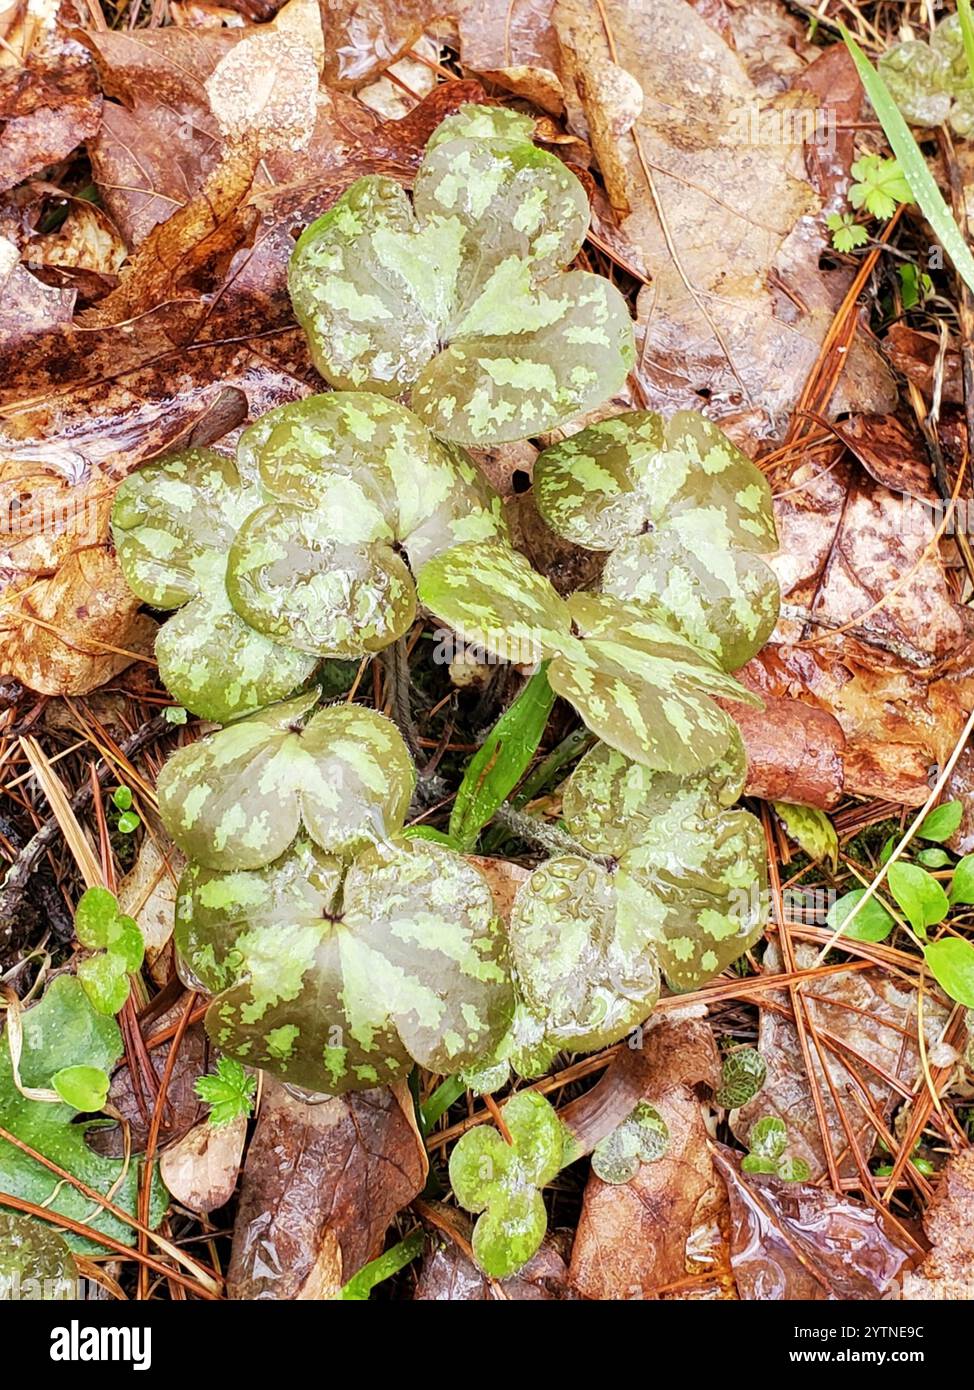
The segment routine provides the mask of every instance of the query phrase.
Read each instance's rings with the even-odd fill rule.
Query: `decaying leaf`
[[[971,1300],[974,1296],[974,1240],[974,1151],[968,1149],[952,1156],[944,1168],[937,1191],[924,1217],[924,1228],[933,1248],[916,1269],[905,1273],[902,1282],[902,1297],[906,1300]]]
[[[838,1051],[825,1050],[830,1076],[838,1095],[844,1099],[850,1086],[860,1092],[863,1084],[868,1090],[868,1103],[887,1118],[901,1093],[882,1078],[894,1078],[903,1088],[912,1089],[919,1074],[920,1062],[916,1040],[917,1018],[915,991],[902,989],[889,973],[878,969],[826,976],[803,987],[808,1013],[817,1032]],[[822,1139],[797,1033],[790,1016],[779,1011],[787,996],[769,999],[777,1008],[761,1008],[758,1047],[767,1067],[767,1080],[761,1092],[732,1116],[732,1130],[743,1143],[756,1119],[771,1115],[785,1121],[791,1154],[807,1161],[813,1182],[827,1171]],[[828,1123],[830,1142],[840,1174],[850,1175],[858,1171],[814,1048],[811,1067]],[[865,1153],[872,1151],[876,1134],[862,1108],[853,1102],[844,1106],[847,1121]],[[948,1014],[929,994],[923,1004],[924,1027],[928,1048],[939,1038]],[[815,958],[815,948],[798,944],[795,964],[806,969]],[[765,969],[780,969],[777,944],[770,943],[765,953]]]
[[[662,1116],[671,1137],[665,1155],[653,1163],[641,1164],[628,1183],[608,1185],[593,1173],[588,1180],[570,1267],[571,1286],[583,1297],[591,1299],[652,1298],[660,1288],[683,1279],[687,1273],[687,1239],[707,1209],[718,1207],[723,1198],[715,1179],[701,1104],[693,1088],[701,1084],[716,1090],[720,1083],[720,1063],[709,1024],[693,1021],[664,1021],[645,1032],[644,1045],[648,1052],[644,1099]]]
[[[752,437],[779,432],[815,360],[834,308],[818,267],[819,245],[814,238],[787,242],[818,205],[803,168],[801,127],[786,109],[768,109],[732,49],[693,7],[679,0],[614,0],[598,10],[577,0],[560,0],[555,9],[570,127],[591,140],[625,235],[653,282],[641,292],[638,310],[642,342],[637,371],[646,403],[667,410],[696,407],[704,396],[715,418],[733,414]],[[835,405],[888,410],[895,400],[891,380],[872,349],[854,342]],[[770,281],[773,266],[788,251],[788,281],[799,285],[806,312],[776,301]]]
[[[160,1169],[163,1180],[173,1199],[196,1213],[209,1213],[225,1205],[233,1194],[238,1179],[247,1129],[246,1117],[239,1117],[224,1125],[216,1126],[207,1121],[199,1123],[181,1138],[167,1147],[161,1156]]]
[[[428,1166],[422,1141],[415,1124],[412,1100],[406,1088],[378,1089],[316,1103],[304,1103],[270,1080],[265,1086],[260,1115],[246,1158],[228,1277],[228,1295],[234,1299],[316,1300],[337,1294],[344,1283],[380,1252],[389,1222],[424,1188]]]
[[[746,1300],[873,1300],[882,1298],[912,1252],[893,1225],[872,1206],[804,1182],[786,1182],[773,1177],[742,1174],[738,1156],[721,1147],[714,1151],[713,1161],[727,1187],[731,1212],[730,1257],[739,1296]]]
[[[52,3],[28,0],[22,5],[8,5],[0,15],[0,184],[0,191],[12,188],[29,175],[68,156],[79,145],[98,130],[103,100],[87,53],[69,32],[83,19],[75,0],[56,0]]]

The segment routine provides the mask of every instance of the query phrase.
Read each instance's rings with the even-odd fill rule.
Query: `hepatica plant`
[[[309,678],[320,658],[348,658],[376,651],[396,640],[414,620],[417,596],[410,572],[447,547],[506,534],[498,502],[463,451],[435,439],[408,409],[370,392],[314,396],[271,411],[241,435],[235,461],[212,450],[192,450],[146,466],[120,485],[113,512],[113,531],[121,568],[133,592],[157,609],[179,609],[161,629],[155,646],[162,678],[181,704],[204,717],[225,721],[289,695]]]
[[[357,180],[332,209],[303,232],[290,262],[289,287],[296,314],[308,337],[317,369],[333,386],[409,396],[411,407],[439,438],[477,445],[520,439],[550,429],[604,400],[622,386],[634,360],[632,325],[624,299],[605,277],[565,269],[581,248],[590,221],[586,190],[560,159],[533,146],[531,118],[498,108],[469,106],[442,122],[430,139],[410,198],[395,180],[375,175]]]
[[[194,980],[216,996],[207,1014],[207,1031],[225,1052],[312,1091],[343,1092],[405,1078],[415,1061],[434,1072],[453,1073],[491,1051],[509,1026],[513,1006],[507,946],[487,882],[479,870],[443,845],[405,839],[400,835],[413,784],[413,768],[399,733],[385,717],[354,705],[312,711],[311,697],[302,697],[240,721],[175,754],[160,776],[158,804],[170,833],[192,859],[180,883],[176,915],[176,944]]]
[[[591,1051],[617,1041],[646,1020],[662,986],[694,990],[752,945],[763,926],[764,841],[756,819],[734,806],[745,784],[741,735],[719,700],[759,702],[731,677],[767,639],[777,617],[778,587],[762,557],[776,545],[769,490],[760,472],[702,416],[630,412],[587,428],[543,451],[534,477],[537,506],[555,532],[608,557],[600,590],[563,596],[511,544],[498,501],[464,450],[557,429],[622,386],[634,354],[626,303],[604,278],[568,269],[589,227],[585,191],[562,162],[532,145],[530,119],[498,108],[466,107],[434,131],[411,194],[384,177],[362,178],[298,240],[288,275],[292,298],[319,371],[335,390],[272,410],[242,433],[234,457],[198,448],[149,465],[120,486],[112,521],[121,567],[135,593],[156,609],[175,610],[156,640],[161,676],[182,706],[227,726],[176,752],[158,779],[159,812],[189,862],[179,887],[175,938],[187,977],[213,995],[206,1028],[224,1054],[314,1092],[341,1093],[404,1079],[416,1063],[433,1073],[543,1073],[560,1050]],[[538,665],[521,749],[530,763],[556,692],[598,737],[563,788],[564,851],[539,864],[519,890],[505,927],[484,876],[439,830],[424,839],[403,833],[417,774],[393,722],[361,705],[323,706],[311,681],[319,661],[372,655],[404,637],[422,607],[493,658]],[[504,1106],[507,1138],[481,1125],[456,1144],[450,1166],[456,1198],[479,1216],[473,1248],[487,1272],[503,1278],[535,1252],[546,1226],[540,1190],[568,1160],[556,1112],[541,1097],[522,1091]],[[652,1116],[635,1113],[598,1160],[622,1176],[659,1147]],[[505,785],[463,843],[467,849],[521,774],[504,766]],[[110,913],[88,944],[110,955],[121,929]],[[511,709],[499,752],[516,758],[518,720]]]

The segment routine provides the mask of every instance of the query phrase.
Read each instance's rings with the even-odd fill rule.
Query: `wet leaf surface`
[[[843,1101],[852,1086],[881,1114],[888,1117],[905,1090],[913,1087],[919,1075],[916,996],[880,969],[828,976],[803,988],[810,1023],[838,1052],[824,1049],[832,1084]],[[732,1130],[744,1142],[752,1125],[761,1117],[774,1116],[786,1123],[790,1153],[807,1161],[813,1182],[828,1171],[810,1086],[816,1085],[828,1124],[829,1141],[841,1175],[859,1172],[816,1053],[812,1047],[812,1083],[806,1072],[797,1033],[789,1015],[779,1011],[786,998],[782,995],[771,1001],[779,1007],[761,1009],[757,1046],[767,1066],[767,1078],[762,1091],[732,1116]],[[847,1121],[862,1151],[871,1152],[875,1132],[860,1105],[843,1103]],[[928,995],[924,1000],[924,1027],[928,1048],[940,1037],[947,1016],[942,1006]],[[801,945],[796,948],[797,964],[807,967],[816,955],[813,948]],[[780,958],[774,945],[765,952],[765,967],[775,969]]]
[[[381,1251],[386,1231],[398,1212],[422,1191],[428,1169],[425,1152],[413,1119],[412,1101],[405,1089],[379,1089],[309,1105],[270,1081],[266,1084],[258,1124],[247,1153],[228,1277],[228,1295],[234,1299],[316,1300],[336,1294],[344,1283]]]
[[[805,1183],[787,1182],[774,1177],[741,1173],[738,1157],[729,1150],[717,1148],[712,1159],[727,1187],[731,1213],[730,1258],[739,1295],[744,1300],[875,1300],[883,1297],[913,1251],[896,1231],[872,1206]]]
[[[694,1088],[700,1084],[715,1090],[720,1082],[720,1063],[709,1026],[698,1021],[664,1022],[646,1031],[644,1045],[648,1052],[644,1098],[663,1118],[671,1137],[665,1155],[654,1163],[640,1165],[634,1176],[624,1184],[606,1184],[593,1173],[586,1184],[584,1204],[572,1253],[570,1279],[575,1292],[588,1299],[652,1298],[660,1288],[683,1279],[687,1273],[687,1239],[706,1209],[719,1202],[701,1104]]]

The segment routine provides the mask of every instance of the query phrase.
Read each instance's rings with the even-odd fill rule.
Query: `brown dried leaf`
[[[741,1174],[739,1156],[728,1149],[717,1148],[712,1158],[727,1187],[731,1213],[730,1258],[741,1300],[829,1300],[854,1301],[881,1299],[912,1252],[887,1218],[863,1203],[805,1183],[785,1182],[769,1176]]]
[[[103,102],[88,54],[68,33],[80,20],[74,0],[62,0],[52,5],[11,6],[0,15],[0,157],[0,191],[10,189],[36,171],[61,160],[97,131]]]
[[[17,348],[37,335],[71,320],[75,297],[72,290],[52,287],[40,281],[25,268],[16,245],[5,237],[0,236],[0,355]]]
[[[834,427],[835,433],[855,456],[874,480],[885,488],[929,502],[937,501],[939,495],[934,485],[928,461],[925,456],[921,439],[893,416],[852,416]]]
[[[70,199],[65,220],[55,232],[32,236],[26,247],[25,257],[30,263],[51,267],[87,270],[103,277],[115,276],[128,253],[119,233],[103,210],[85,199]]]
[[[937,1191],[924,1217],[923,1227],[933,1247],[917,1269],[904,1275],[902,1286],[903,1300],[974,1300],[974,1150],[966,1149],[952,1157],[944,1168]]]
[[[765,694],[763,709],[756,709],[726,702],[724,706],[740,728],[747,755],[747,794],[771,801],[775,800],[830,809],[842,798],[844,782],[844,737],[841,727],[832,715],[796,700]]]
[[[788,114],[817,102],[813,93],[788,94],[784,109],[762,110],[764,100],[728,44],[684,0],[610,0],[597,10],[580,0],[560,0],[555,9],[571,128],[592,141],[614,207],[623,214],[622,233],[642,256],[642,269],[653,281],[640,294],[638,312],[643,338],[637,374],[647,405],[668,410],[699,407],[702,397],[716,419],[734,414],[753,436],[774,435],[781,429],[816,358],[835,306],[835,287],[819,272],[819,239],[810,233],[788,240],[819,209]],[[890,410],[896,399],[886,369],[868,344],[854,341],[833,407]],[[776,297],[770,277],[783,257],[791,300]]]
[[[208,1213],[226,1205],[235,1191],[247,1130],[246,1117],[239,1117],[224,1125],[214,1126],[208,1121],[202,1121],[164,1151],[160,1159],[160,1172],[162,1179],[174,1200],[196,1213]]]
[[[194,1090],[196,1079],[208,1070],[210,1048],[202,1023],[189,1025],[183,1036],[167,1089],[159,1134],[160,1147],[181,1139],[203,1117],[203,1107]],[[129,1126],[131,1153],[144,1152],[157,1091],[149,1090],[144,1078],[138,1084],[134,1082],[126,1062],[113,1073],[108,1104]],[[102,1154],[120,1158],[126,1153],[124,1129],[119,1125],[111,1128],[92,1130],[88,1136],[91,1147]],[[185,1002],[177,998],[177,1002],[154,1018],[150,1024],[143,1022],[143,1032],[147,1036],[178,1023]],[[157,1090],[166,1066],[171,1046],[171,1042],[165,1042],[150,1051]]]
[[[912,1090],[920,1073],[916,991],[904,988],[887,973],[879,968],[831,975],[805,983],[802,991],[813,1028],[826,1041],[838,1045],[838,1055],[825,1048],[829,1074],[851,1129],[864,1156],[872,1153],[876,1137],[874,1128],[852,1093],[857,1093],[887,1121],[903,1090]],[[762,993],[757,1047],[767,1065],[767,1079],[761,1091],[745,1106],[731,1115],[731,1129],[744,1144],[751,1127],[762,1116],[777,1116],[788,1127],[789,1155],[807,1160],[813,1183],[828,1171],[809,1081],[786,993]],[[855,1175],[858,1169],[828,1087],[814,1044],[810,1044],[813,1077],[828,1124],[830,1143],[841,1176]],[[929,994],[923,1002],[924,1030],[928,1048],[939,1038],[947,1018],[945,1009]],[[765,971],[781,970],[780,948],[772,941],[764,954]],[[817,951],[806,944],[796,948],[796,965],[802,970],[812,965]]]
[[[552,114],[560,115],[564,108],[564,91],[561,79],[558,45],[552,21],[554,0],[460,0],[450,8],[456,19],[461,60],[465,68],[482,76]]]
[[[667,1124],[670,1138],[666,1154],[658,1162],[641,1165],[634,1179],[623,1185],[604,1184],[593,1172],[588,1179],[570,1266],[571,1285],[582,1297],[593,1299],[649,1298],[658,1290],[687,1276],[687,1240],[713,1204],[716,1187],[701,1104],[693,1088],[701,1083],[714,1089],[719,1084],[720,1062],[709,1024],[696,1020],[665,1020],[647,1032],[644,1043],[648,1056],[644,1098],[655,1107]]]
[[[381,1251],[386,1229],[399,1211],[417,1196],[425,1184],[428,1163],[415,1121],[411,1097],[405,1087],[382,1088],[307,1104],[289,1094],[285,1088],[267,1079],[258,1123],[247,1154],[226,1286],[231,1299],[309,1300],[329,1297]]]

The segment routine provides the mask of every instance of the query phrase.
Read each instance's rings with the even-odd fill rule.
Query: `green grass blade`
[[[406,1238],[364,1267],[343,1286],[340,1297],[346,1301],[366,1301],[376,1286],[398,1272],[423,1252],[425,1240],[422,1228],[418,1228]]]
[[[890,94],[883,79],[841,22],[838,26],[853,59],[864,88],[919,207],[967,287],[974,293],[974,257],[942,196],[913,135]]]
[[[520,780],[536,751],[552,708],[555,697],[546,677],[546,667],[542,666],[530,679],[514,702],[497,722],[481,747],[469,763],[455,801],[449,825],[450,839],[465,852],[472,850],[482,827],[486,825]]]
[[[970,0],[958,0],[958,11],[970,81],[974,86],[974,19],[972,13]]]

